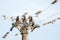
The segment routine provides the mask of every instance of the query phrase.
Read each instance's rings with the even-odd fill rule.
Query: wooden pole
[[[28,33],[27,27],[23,27],[22,34],[21,32],[22,36],[22,40],[27,40],[27,33],[28,35],[27,31]]]

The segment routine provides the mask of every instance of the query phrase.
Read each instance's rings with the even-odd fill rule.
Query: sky
[[[12,16],[16,17],[17,16],[21,17],[25,12],[27,12],[29,17],[29,15],[33,16],[35,22],[35,24],[41,25],[40,26],[40,28],[37,28],[32,32],[29,31],[28,36],[27,34],[27,39],[30,40],[60,40],[60,20],[57,21],[53,24],[49,24],[44,26],[42,25],[43,23],[49,21],[50,20],[57,19],[55,18],[60,17],[60,0],[57,0],[59,1],[51,6],[51,2],[55,0],[0,0],[0,40],[22,40],[22,38],[20,32],[15,28],[14,27],[13,31],[11,31],[9,35],[4,39],[2,37],[5,33],[9,31],[12,26],[11,25],[12,22],[11,21],[10,17]],[[37,17],[39,18],[34,17],[35,16],[35,12],[39,11],[37,10],[42,10],[42,13]],[[6,20],[3,20],[3,15],[9,16],[8,17]],[[15,36],[16,33],[18,33],[18,36]],[[48,9],[48,7],[49,7],[49,8]]]

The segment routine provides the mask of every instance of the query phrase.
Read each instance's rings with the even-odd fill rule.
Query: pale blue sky
[[[10,18],[9,18],[10,16],[15,16],[16,17],[18,15],[21,16],[24,12],[28,12],[28,14],[34,16],[34,14],[36,11],[38,11],[38,10],[42,10],[43,12],[40,14],[38,18],[34,18],[35,19],[35,23],[38,24],[41,26],[40,28],[34,30],[34,32],[29,32],[29,34],[28,34],[28,40],[60,40],[60,20],[54,23],[54,24],[49,24],[45,26],[42,26],[43,23],[53,19],[52,20],[58,17],[60,17],[60,12],[59,12],[60,11],[60,0],[58,0],[58,2],[56,4],[52,5],[49,9],[46,10],[45,12],[45,9],[50,6],[51,4],[50,4],[53,0],[0,0],[0,40],[21,40],[21,35],[19,32],[15,27],[12,32],[10,32],[10,34],[5,39],[2,38],[2,36],[8,31],[9,31],[10,28],[11,28],[11,21]],[[3,20],[3,18],[2,15],[7,15],[9,17],[6,20]],[[55,14],[56,12],[57,14],[55,16],[50,17],[52,15]],[[16,33],[20,34],[18,36],[15,36]],[[49,19],[46,18],[50,17]],[[58,11],[59,13],[57,13]],[[44,19],[46,19],[45,21]],[[44,11],[43,10],[44,10]]]

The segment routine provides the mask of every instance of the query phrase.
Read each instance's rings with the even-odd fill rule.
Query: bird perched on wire
[[[9,33],[8,31],[2,38],[6,38]]]
[[[57,1],[58,0],[54,0],[51,4],[55,4]]]
[[[37,15],[38,15],[43,11],[40,10],[35,13]]]
[[[7,16],[5,15],[3,15],[4,20],[7,19]]]
[[[45,26],[47,23],[42,24]]]
[[[14,16],[11,16],[10,18],[13,22],[14,20]]]
[[[60,17],[56,18],[59,20],[60,20]]]
[[[24,15],[27,15],[27,12],[25,12]]]
[[[16,33],[15,36],[18,36],[18,33]]]

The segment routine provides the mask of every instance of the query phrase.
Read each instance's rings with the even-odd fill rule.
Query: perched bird
[[[6,38],[9,33],[8,31],[2,38]]]
[[[42,24],[44,25],[48,24],[46,23]]]
[[[60,20],[60,17],[56,18],[59,20]]]
[[[13,16],[9,17],[12,19],[13,19]]]
[[[16,33],[15,36],[18,36],[18,33]]]
[[[9,18],[13,21],[14,21],[14,17],[12,16]]]
[[[55,4],[57,1],[58,0],[54,0],[51,4]]]
[[[38,15],[34,16],[37,17],[38,17]]]
[[[24,15],[27,15],[27,12],[25,12]]]
[[[48,22],[53,24],[53,22],[51,21]]]
[[[50,22],[47,22],[48,25]]]
[[[38,15],[43,11],[40,10],[35,13],[37,15]]]
[[[54,22],[57,20],[55,19],[53,20],[51,21]]]
[[[7,16],[5,15],[3,15],[4,20],[7,19]]]

